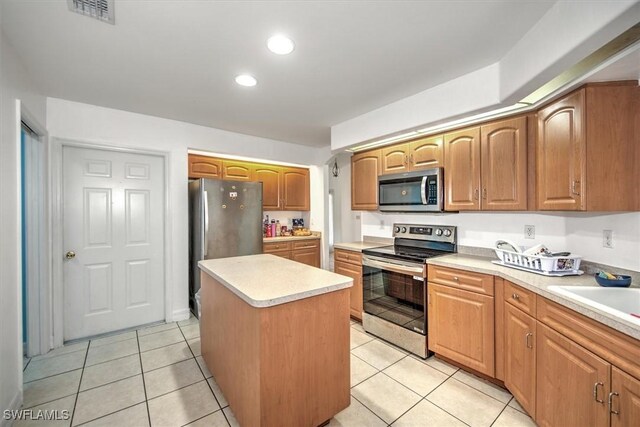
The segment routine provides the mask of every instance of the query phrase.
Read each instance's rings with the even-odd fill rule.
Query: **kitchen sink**
[[[606,312],[636,324],[640,326],[640,288],[610,288],[583,286],[549,286],[549,290],[556,293]]]

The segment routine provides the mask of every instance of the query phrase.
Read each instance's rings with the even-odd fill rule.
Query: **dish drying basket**
[[[579,269],[582,257],[578,255],[558,256],[529,255],[503,249],[495,249],[496,254],[501,261],[494,263],[506,266],[533,272],[540,274],[553,276],[574,275],[578,275],[583,273]]]

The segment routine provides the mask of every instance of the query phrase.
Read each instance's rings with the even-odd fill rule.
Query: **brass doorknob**
[[[76,255],[75,252],[71,251],[68,251],[65,256],[67,260],[71,260],[71,259],[75,258]]]

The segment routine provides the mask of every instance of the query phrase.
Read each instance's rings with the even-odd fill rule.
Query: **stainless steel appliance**
[[[442,211],[444,207],[443,198],[443,173],[442,168],[433,168],[420,171],[378,176],[379,206],[379,211],[402,212],[437,212]]]
[[[363,326],[365,330],[396,345],[424,358],[428,356],[427,343],[427,305],[426,301],[427,271],[426,259],[457,252],[456,237],[456,227],[448,226],[405,224],[394,224],[394,245],[363,250]]]
[[[195,294],[200,288],[200,276],[197,264],[200,260],[262,253],[263,234],[262,227],[262,183],[204,179],[189,182],[189,201],[190,261],[189,290],[191,307],[195,309]]]

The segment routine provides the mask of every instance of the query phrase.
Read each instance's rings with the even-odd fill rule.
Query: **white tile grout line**
[[[151,425],[150,411],[149,409],[145,378],[142,365],[142,355],[140,351],[140,347],[139,334],[137,330],[136,332],[136,336],[138,348],[138,354],[140,366],[141,375],[143,384],[143,388],[145,400],[145,404],[147,411],[148,419],[150,427]]]
[[[390,424],[388,423],[383,419],[376,413],[372,410],[364,403],[358,399],[350,393],[350,397],[357,401],[365,408],[375,416],[381,420],[385,425],[390,426]],[[344,409],[346,410],[348,407]]]
[[[72,426],[73,424],[73,420],[76,414],[76,408],[78,400],[84,372],[84,370],[88,356],[89,349],[91,342],[89,341],[87,345],[84,362],[82,368],[78,385],[78,389],[75,395],[75,399],[74,403],[73,410],[71,417],[69,421],[69,425]]]

